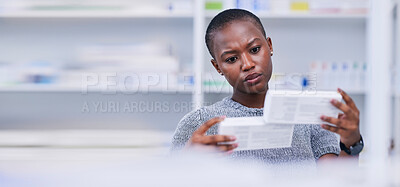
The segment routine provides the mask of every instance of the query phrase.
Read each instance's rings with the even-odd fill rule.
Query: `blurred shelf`
[[[189,18],[193,18],[193,14],[189,12],[174,12],[164,11],[144,12],[122,11],[17,11],[15,12],[0,12],[0,18],[182,18],[186,19]]]
[[[173,132],[148,130],[0,130],[0,148],[7,147],[46,147],[83,148],[112,148],[133,147],[131,148],[140,147],[149,147],[164,146],[170,143],[170,138]]]
[[[148,12],[120,11],[16,11],[14,12],[0,12],[0,18],[192,18],[194,17],[193,13],[189,12],[181,12],[159,11]],[[259,19],[349,19],[364,20],[367,18],[367,14],[361,13],[295,13],[297,12],[292,13],[258,13]],[[206,18],[211,18],[215,16],[219,11],[206,11]]]
[[[362,20],[366,20],[367,16],[367,14],[361,13],[304,13],[300,12],[300,13],[293,12],[293,13],[289,12],[287,13],[256,13],[259,18],[262,19],[347,19]],[[206,12],[206,16],[207,18],[211,18],[215,16],[218,12],[213,11],[211,12]]]
[[[13,86],[0,86],[0,92],[72,92],[81,91],[80,88],[75,87],[71,86],[65,86],[47,85],[17,85]]]
[[[66,92],[80,92],[85,93],[87,92],[80,87],[74,86],[51,85],[18,85],[16,86],[0,86],[0,92],[61,92],[59,93]],[[114,93],[112,92],[121,93],[128,93],[126,94],[133,93],[174,93],[191,94],[193,90],[192,88],[181,88],[175,87],[173,88],[152,88],[146,89],[140,88],[137,90],[121,90],[117,88],[118,89],[109,89],[105,90],[101,88],[88,88],[87,93]]]
[[[165,131],[141,130],[109,130],[0,130],[0,161],[64,161],[84,161],[129,160],[141,158],[156,158],[165,157],[168,153],[171,138],[173,133]]]
[[[350,90],[346,91],[346,90],[344,91],[350,95],[365,95],[366,93],[366,91],[364,90]]]

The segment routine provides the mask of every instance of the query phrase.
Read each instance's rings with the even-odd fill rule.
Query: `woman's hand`
[[[219,150],[224,152],[231,151],[239,146],[237,143],[228,143],[236,140],[236,137],[232,136],[224,135],[208,135],[210,136],[205,135],[205,134],[209,128],[225,119],[225,115],[221,117],[216,117],[209,120],[200,126],[192,135],[192,136],[189,141],[186,145],[186,148],[193,147],[191,146],[201,145],[209,147],[213,147]],[[225,144],[220,144],[220,143],[224,143]]]
[[[336,125],[336,127],[325,124],[321,127],[332,132],[339,134],[341,142],[347,146],[348,148],[358,142],[361,138],[360,134],[359,125],[359,116],[360,112],[353,101],[350,96],[349,96],[342,90],[338,88],[338,91],[342,96],[345,103],[340,102],[336,100],[331,101],[332,104],[343,112],[339,114],[338,118],[331,117],[325,116],[321,116],[322,120],[330,123]]]

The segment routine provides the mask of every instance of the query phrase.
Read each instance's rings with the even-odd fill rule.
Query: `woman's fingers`
[[[210,146],[215,148],[220,151],[224,151],[223,152],[232,150],[238,147],[238,143],[232,143],[237,139],[233,136],[221,135],[211,135],[209,136],[198,136],[198,137],[193,139],[192,142],[192,143],[206,146]]]
[[[221,151],[226,152],[226,151],[230,151],[238,147],[238,143],[235,143],[231,144],[226,144],[218,145],[218,149]]]
[[[322,124],[321,126],[322,128],[332,132],[340,134],[339,133],[339,132],[341,129],[340,128],[325,124]]]
[[[341,94],[343,99],[347,105],[351,108],[358,114],[359,114],[359,111],[351,97],[344,91],[342,89],[338,88],[338,92]]]
[[[346,113],[346,116],[354,116],[354,113],[352,112],[353,110],[347,105],[334,99],[332,99],[331,102],[335,107],[344,112],[345,115]]]
[[[205,135],[208,130],[214,125],[224,120],[226,116],[222,116],[220,117],[216,117],[209,120],[200,126],[193,134],[190,141],[190,145],[198,144],[206,146],[211,146],[216,148],[221,151],[226,152],[232,151],[234,149],[238,147],[238,143],[234,143],[232,142],[236,140],[236,136],[222,135]]]
[[[226,142],[231,142],[236,140],[236,137],[232,136],[224,135],[212,135],[208,136],[202,136],[202,137],[199,143],[204,144],[212,144],[216,145],[217,143]]]
[[[207,131],[209,129],[214,125],[217,123],[218,123],[224,120],[225,118],[225,116],[220,116],[222,117],[215,117],[207,121],[198,128],[193,134],[194,135],[204,135]]]
[[[341,127],[342,123],[342,121],[340,119],[326,116],[321,116],[321,120],[322,120],[335,125],[338,127]]]

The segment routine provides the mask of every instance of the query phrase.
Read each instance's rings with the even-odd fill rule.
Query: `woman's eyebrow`
[[[253,43],[261,39],[257,38],[255,38],[253,39],[247,44],[247,48],[253,45]]]
[[[262,40],[258,38],[254,38],[247,44],[247,48],[253,45],[253,43],[257,41],[261,41]],[[236,53],[238,51],[234,50],[227,50],[229,51],[225,51],[221,54],[221,58],[223,58],[224,55],[232,53]]]
[[[232,53],[236,53],[238,51],[234,50],[227,50],[229,51],[225,51],[221,54],[221,58],[223,58],[224,55]]]

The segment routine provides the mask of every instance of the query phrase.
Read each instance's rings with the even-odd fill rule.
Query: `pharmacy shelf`
[[[365,95],[366,93],[366,91],[358,90],[350,90],[345,92],[348,93],[350,95]]]
[[[194,91],[193,90],[192,88],[180,88],[176,87],[172,88],[153,88],[145,89],[139,88],[138,90],[130,91],[129,90],[109,89],[105,90],[101,88],[89,88],[87,91],[82,89],[81,87],[75,86],[50,85],[17,85],[15,86],[0,86],[0,92],[66,92],[99,93],[114,93],[112,92],[121,93],[173,93],[190,94]]]
[[[265,12],[267,13],[256,13],[260,19],[347,19],[364,20],[367,18],[367,14],[363,13],[311,13],[301,12],[295,13],[297,12],[279,13],[269,13]],[[206,14],[206,18],[210,18],[214,17],[217,13],[218,12],[212,11],[208,11]]]
[[[176,12],[164,11],[144,12],[122,11],[20,11],[16,12],[0,12],[0,18],[193,18],[193,14],[190,12]]]
[[[127,160],[149,158],[160,158],[165,157],[168,153],[172,132],[168,132],[149,130],[67,130],[2,130],[0,133],[0,161],[50,161],[48,160],[57,161],[94,161],[110,161]]]
[[[96,147],[100,148],[113,147],[117,148],[124,147],[149,147],[162,146],[170,142],[170,138],[173,132],[148,130],[42,130],[38,131],[34,130],[2,130],[0,133],[1,136],[0,141],[0,147],[78,147]]]
[[[18,11],[16,12],[0,12],[0,18],[178,18],[185,18],[189,19],[194,17],[193,13],[189,12],[180,12],[160,11],[148,12],[120,11]],[[364,20],[367,18],[367,14],[363,13],[300,13],[292,13],[256,13],[262,19],[347,19]],[[215,16],[219,11],[207,11],[205,15],[207,19]]]
[[[193,13],[189,12],[180,12],[160,11],[148,12],[120,11],[20,11],[16,12],[6,12],[0,13],[0,18],[192,18],[194,17]],[[256,13],[262,19],[358,19],[362,20],[367,18],[367,14],[363,13],[304,13],[300,12],[298,13],[294,12],[292,13]],[[205,15],[207,19],[215,16],[219,11],[207,11]]]

